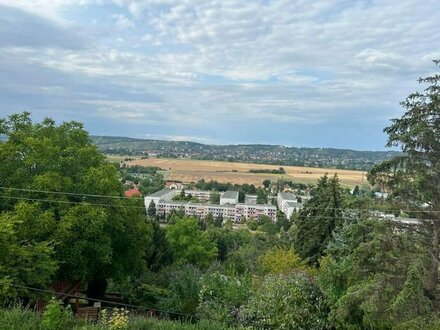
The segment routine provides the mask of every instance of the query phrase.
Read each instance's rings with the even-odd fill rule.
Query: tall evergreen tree
[[[297,229],[294,244],[297,253],[310,264],[316,266],[320,257],[323,255],[327,245],[331,239],[333,231],[341,222],[341,208],[343,200],[342,195],[342,189],[340,186],[338,178],[336,174],[329,179],[326,173],[318,182],[314,196],[306,203],[304,208],[300,212],[299,216],[295,223]]]
[[[153,200],[152,199],[148,207],[147,213],[148,217],[152,218],[156,216],[156,208],[155,204]]]
[[[421,235],[422,244],[426,247],[430,260],[430,264],[427,268],[428,278],[427,276],[428,289],[432,294],[432,299],[436,306],[440,309],[440,276],[439,272],[440,266],[440,73],[424,78],[420,78],[419,82],[429,85],[421,92],[416,92],[410,95],[401,104],[406,111],[401,118],[392,119],[392,124],[384,129],[388,136],[387,147],[393,147],[400,146],[404,155],[375,166],[369,173],[368,178],[371,184],[376,185],[391,192],[410,207],[422,210],[419,214],[422,222],[422,227],[418,231],[418,235]],[[435,60],[436,67],[440,67],[440,60]]]

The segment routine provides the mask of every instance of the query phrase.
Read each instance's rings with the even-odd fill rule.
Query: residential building
[[[276,221],[276,207],[270,204],[248,204],[240,203],[235,206],[236,211],[235,216],[235,222],[241,222],[246,219],[254,218],[258,218],[260,216],[265,215],[269,217],[272,221]]]
[[[124,193],[125,197],[139,197],[141,196],[141,192],[136,188],[131,189],[127,190]]]
[[[257,197],[259,196],[255,195],[245,195],[245,204],[257,204]]]
[[[173,197],[177,195],[180,192],[177,190],[163,189],[161,190],[156,192],[148,195],[144,198],[144,203],[147,209],[151,202],[152,200],[155,204],[157,208],[159,201],[163,200],[164,201],[171,201]]]
[[[289,192],[279,192],[277,198],[277,202],[278,208],[288,217],[286,218],[290,218],[293,213],[293,212],[297,211],[302,208],[302,204],[297,202],[297,197],[293,194]]]
[[[145,206],[147,210],[152,200],[156,206],[156,211],[158,215],[163,216],[173,211],[182,211],[188,215],[200,217],[204,217],[211,213],[215,217],[221,217],[225,220],[230,220],[235,222],[239,222],[249,218],[256,218],[262,215],[270,217],[272,221],[276,221],[276,207],[270,204],[254,204],[238,203],[238,192],[230,191],[226,191],[221,195],[220,204],[197,203],[184,201],[172,201],[173,197],[182,192],[178,190],[163,189],[163,190],[156,192],[145,197]],[[190,195],[197,198],[201,201],[209,201],[210,191],[189,190],[185,191],[185,195]]]
[[[238,201],[239,193],[236,191],[227,191],[223,193],[222,193],[220,197],[220,205],[232,204],[234,205],[238,203]]]
[[[185,187],[184,186],[182,183],[170,181],[167,181],[165,184],[166,188],[170,189],[174,189],[181,190]]]

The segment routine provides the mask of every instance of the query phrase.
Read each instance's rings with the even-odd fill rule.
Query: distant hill
[[[92,139],[103,153],[112,154],[140,156],[152,156],[172,158],[186,158],[206,160],[217,160],[237,162],[248,162],[265,164],[303,166],[366,170],[370,169],[373,165],[401,154],[395,151],[358,151],[347,149],[286,147],[279,145],[264,145],[260,144],[236,145],[211,145],[185,141],[175,141],[139,139],[124,137],[92,136]]]

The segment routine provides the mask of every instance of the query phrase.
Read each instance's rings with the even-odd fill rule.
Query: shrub
[[[209,318],[217,321],[228,322],[234,321],[240,307],[248,298],[250,290],[250,281],[244,277],[227,276],[215,271],[214,273],[205,275],[202,279],[202,283],[199,296],[200,302],[197,313],[201,318]]]
[[[292,249],[288,248],[283,248],[277,247],[267,251],[261,256],[259,261],[263,272],[271,274],[286,274],[293,271],[298,271],[298,270],[306,272],[310,274],[312,271],[312,269],[304,264],[299,257]]]
[[[171,274],[170,284],[168,288],[168,297],[162,300],[161,304],[164,309],[180,313],[189,314],[194,315],[199,301],[200,282],[201,272],[195,267],[191,265],[186,265]]]
[[[62,330],[67,329],[70,323],[72,322],[73,318],[70,306],[63,307],[61,302],[57,300],[57,299],[53,297],[48,304],[43,312],[41,325],[44,330]]]
[[[264,279],[262,283],[258,283],[248,302],[240,309],[240,317],[243,322],[260,326],[267,326],[284,329],[326,329],[327,306],[322,294],[316,285],[311,282],[309,278],[302,274],[290,274],[288,275],[267,275]]]

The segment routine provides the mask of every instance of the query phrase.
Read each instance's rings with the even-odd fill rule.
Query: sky
[[[201,0],[0,0],[0,117],[27,110],[36,121],[50,116],[59,122],[73,120],[82,122],[90,134],[190,141],[219,144],[255,143],[305,147],[327,147],[363,150],[384,150],[386,139],[383,130],[391,118],[402,116],[403,110],[399,104],[412,92],[423,88],[416,79],[436,72],[432,59],[440,59],[440,0],[430,0]]]

